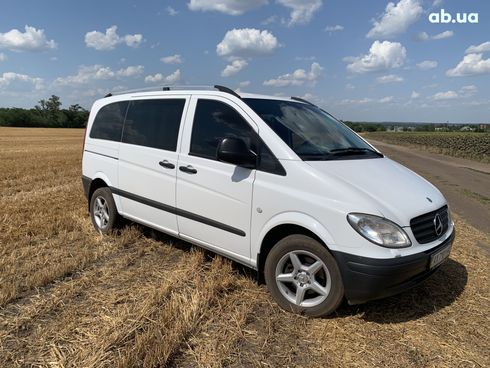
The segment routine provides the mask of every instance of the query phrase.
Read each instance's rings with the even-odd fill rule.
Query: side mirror
[[[240,138],[230,138],[223,138],[220,142],[218,146],[217,153],[217,159],[220,161],[230,163],[242,167],[252,169],[256,168],[257,155],[250,150],[247,146],[244,140]]]

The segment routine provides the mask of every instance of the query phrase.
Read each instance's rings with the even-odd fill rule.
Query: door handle
[[[162,160],[164,161],[160,161],[159,164],[160,166],[170,169],[174,169],[175,167],[175,165],[166,160]]]
[[[190,165],[186,165],[188,166],[180,166],[179,169],[181,171],[190,174],[196,174],[197,172],[197,170],[193,167]]]

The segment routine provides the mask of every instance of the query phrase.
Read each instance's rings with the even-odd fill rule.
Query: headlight
[[[401,248],[410,246],[411,242],[409,238],[402,228],[389,220],[378,216],[359,213],[351,213],[347,215],[347,219],[350,224],[358,233],[371,242],[381,246],[392,248]]]

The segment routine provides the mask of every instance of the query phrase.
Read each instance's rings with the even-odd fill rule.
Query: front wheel
[[[92,223],[96,230],[104,234],[107,234],[115,228],[116,228],[119,220],[119,215],[110,189],[106,187],[103,187],[96,190],[93,194],[90,201],[90,212]]]
[[[340,272],[335,260],[328,250],[316,240],[304,235],[297,234],[288,236],[279,241],[271,250],[266,260],[264,274],[267,286],[275,301],[284,309],[314,317],[324,316],[333,312],[340,304],[344,295],[344,290]]]

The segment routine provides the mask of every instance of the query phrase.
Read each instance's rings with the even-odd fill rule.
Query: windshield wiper
[[[367,148],[355,147],[343,147],[345,148],[341,148],[330,150],[329,153],[333,155],[343,155],[358,154],[362,154],[371,153],[376,155],[380,157],[384,156],[380,153],[372,149]]]
[[[329,153],[303,153],[305,154],[300,154],[300,156],[303,160],[310,161],[319,161],[336,159],[335,156]]]

